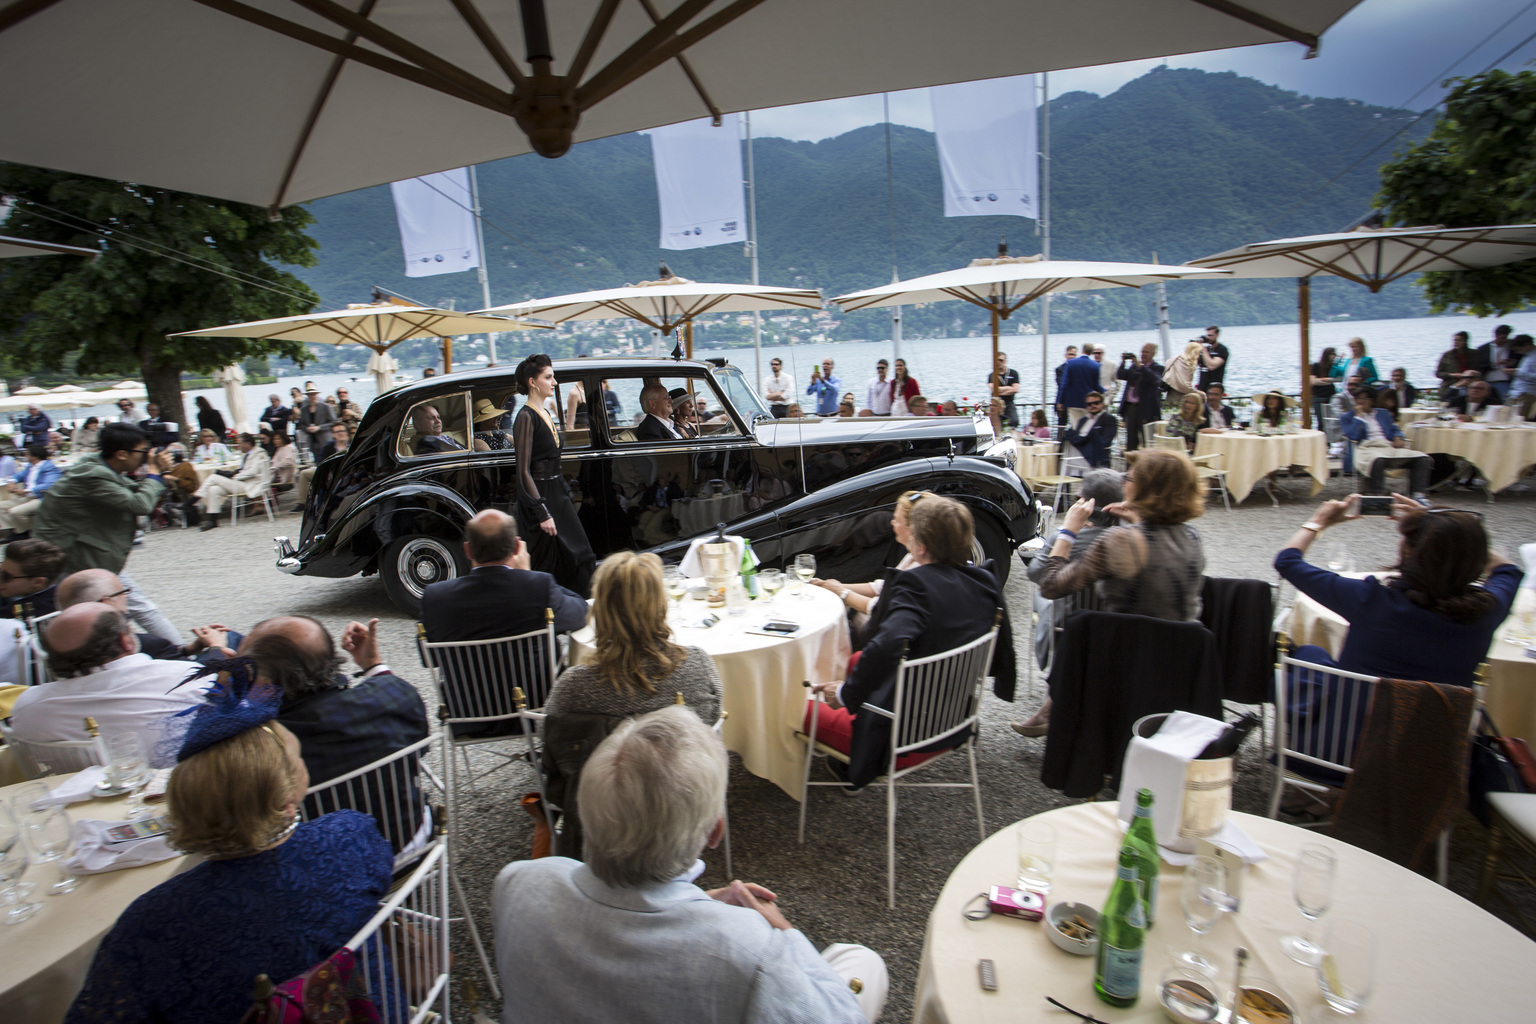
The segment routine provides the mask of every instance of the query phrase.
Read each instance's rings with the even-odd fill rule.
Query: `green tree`
[[[11,364],[56,369],[71,362],[79,373],[139,375],[163,415],[187,426],[179,379],[183,372],[208,374],[223,366],[271,354],[303,361],[309,356],[303,344],[242,339],[167,338],[171,333],[232,322],[300,314],[314,308],[320,300],[304,282],[267,262],[313,267],[317,244],[303,232],[313,219],[303,207],[289,207],[274,221],[259,207],[223,202],[196,195],[12,164],[0,164],[0,193],[16,201],[5,228],[13,235],[102,249],[95,258],[55,256],[11,259],[0,272],[0,338]]]
[[[1382,166],[1378,204],[1388,210],[1391,224],[1460,227],[1536,222],[1536,73],[1494,71],[1459,80],[1445,100],[1445,110],[1429,136]],[[1536,259],[1481,270],[1424,274],[1420,281],[1435,314],[1450,309],[1465,310],[1479,316],[1500,315],[1536,301]]]

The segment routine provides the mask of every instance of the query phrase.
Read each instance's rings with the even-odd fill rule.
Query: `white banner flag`
[[[475,226],[468,168],[459,168],[391,184],[405,260],[405,276],[415,278],[476,269],[481,261]]]
[[[741,147],[737,114],[724,115],[720,127],[714,127],[709,117],[651,130],[650,134],[659,200],[661,229],[660,247],[666,249],[689,249],[747,240]]]
[[[942,175],[945,216],[1011,215],[1037,217],[1038,167],[1035,89],[1035,75],[1028,75],[933,87],[929,92]]]

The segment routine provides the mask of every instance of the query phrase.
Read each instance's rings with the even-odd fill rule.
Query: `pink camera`
[[[1031,921],[1038,921],[1044,916],[1045,906],[1044,899],[1041,894],[1032,891],[995,885],[990,887],[988,895],[988,907],[993,914],[1011,917]]]

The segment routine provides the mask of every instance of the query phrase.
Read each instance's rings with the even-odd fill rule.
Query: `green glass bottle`
[[[748,600],[755,600],[759,595],[756,562],[749,541],[743,538],[743,553],[739,570],[743,590]]]
[[[1160,861],[1160,854],[1155,835],[1152,817],[1153,794],[1150,789],[1143,788],[1138,791],[1135,815],[1124,841],[1136,849],[1141,858],[1138,865],[1138,876],[1144,901],[1146,928],[1150,930],[1155,923]]]
[[[1145,933],[1144,903],[1138,888],[1138,862],[1141,858],[1134,846],[1126,845],[1121,851],[1117,876],[1100,916],[1094,989],[1100,999],[1110,1005],[1123,1008],[1133,1006],[1139,997],[1141,971]]]

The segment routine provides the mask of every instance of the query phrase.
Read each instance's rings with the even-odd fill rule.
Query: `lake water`
[[[1361,336],[1383,377],[1395,366],[1405,367],[1410,381],[1422,389],[1433,384],[1436,364],[1457,330],[1468,330],[1475,346],[1491,339],[1493,326],[1508,322],[1519,333],[1536,334],[1536,312],[1523,312],[1496,319],[1464,316],[1316,323],[1311,328],[1311,354],[1331,346],[1346,352],[1348,339]],[[1297,324],[1223,328],[1222,339],[1231,352],[1226,381],[1230,396],[1249,395],[1277,388],[1295,394],[1299,388],[1299,338]],[[990,337],[967,338],[903,340],[902,355],[925,395],[935,400],[981,398],[990,366]],[[1104,344],[1109,361],[1159,339],[1156,330],[1051,335],[1047,343],[1038,335],[1003,334],[1000,345],[1021,378],[1020,405],[1027,407],[1040,404],[1043,343],[1050,398],[1054,391],[1054,370],[1066,345]],[[854,392],[861,407],[878,358],[894,359],[891,341],[762,347],[762,374],[773,356],[779,356],[803,393],[811,371],[825,358],[832,358],[845,389]],[[281,377],[277,384],[244,386],[252,425],[273,392],[288,402],[288,389],[310,380],[329,395],[339,386],[349,388],[352,398],[365,406],[376,394],[371,374],[339,374]],[[757,381],[752,349],[696,350],[696,357],[726,356]],[[192,416],[194,398],[202,394],[227,417],[228,409],[223,389],[188,391],[185,405]],[[49,413],[56,422],[79,422],[89,415],[116,416],[115,407]],[[1202,333],[1202,328],[1175,328],[1171,336],[1175,350]],[[505,353],[509,368],[525,353],[515,350]]]

